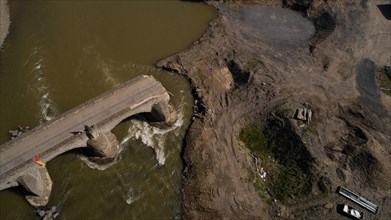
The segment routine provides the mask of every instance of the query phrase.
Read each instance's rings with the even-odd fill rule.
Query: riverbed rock
[[[332,209],[334,207],[333,203],[326,203],[324,206],[325,209]]]
[[[48,209],[42,219],[43,220],[52,220],[57,218],[59,214],[58,210],[57,212],[57,207],[55,206],[53,206],[49,209]]]
[[[9,132],[12,138],[13,137],[17,137],[18,135],[18,131],[16,130],[10,130]]]
[[[38,216],[43,217],[45,216],[46,212],[45,210],[39,209],[37,211]]]

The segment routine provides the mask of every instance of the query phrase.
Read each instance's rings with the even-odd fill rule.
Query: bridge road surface
[[[34,155],[39,155],[50,149],[65,140],[74,136],[71,132],[79,131],[83,131],[85,125],[90,125],[95,124],[125,109],[143,102],[157,96],[167,93],[163,86],[152,77],[143,76],[126,83],[126,86],[121,86],[117,89],[112,90],[92,100],[99,100],[91,103],[87,102],[77,107],[72,109],[61,115],[54,120],[40,126],[18,137],[13,143],[0,145],[0,178],[9,171],[22,165],[26,162],[31,161]],[[105,96],[107,94],[111,95]]]

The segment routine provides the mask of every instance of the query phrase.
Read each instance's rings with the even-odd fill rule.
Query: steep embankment
[[[336,219],[335,202],[347,202],[334,193],[337,186],[344,185],[356,191],[382,207],[376,217],[390,217],[390,211],[385,208],[391,204],[391,181],[386,177],[391,176],[391,126],[389,122],[391,99],[379,91],[376,85],[375,75],[377,70],[391,64],[389,35],[384,34],[390,26],[390,21],[384,18],[377,8],[377,1],[290,1],[274,2],[257,0],[255,5],[245,5],[237,1],[225,3],[212,3],[219,11],[219,17],[212,22],[204,36],[187,50],[159,62],[157,66],[182,74],[191,81],[196,99],[194,110],[195,114],[187,135],[183,157],[185,161],[183,196],[183,214],[185,219],[216,218],[245,219],[260,218],[265,219],[279,216],[316,218],[326,214]],[[293,119],[297,107],[307,107],[313,111],[312,121],[306,123]],[[262,147],[257,150],[251,149],[252,145]],[[367,212],[369,218],[375,217]],[[275,8],[263,8],[271,5]],[[249,146],[253,154],[244,145]]]

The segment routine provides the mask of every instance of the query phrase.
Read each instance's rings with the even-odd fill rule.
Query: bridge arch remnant
[[[46,162],[63,153],[72,149],[85,147],[92,148],[96,156],[105,160],[111,160],[116,158],[120,151],[116,137],[111,131],[116,125],[133,115],[138,114],[144,114],[146,119],[154,126],[163,127],[168,127],[173,125],[177,119],[176,111],[170,103],[170,96],[161,84],[151,76],[141,76],[123,84],[117,88],[107,92],[72,109],[59,116],[52,121],[43,124],[0,146],[0,190],[16,186],[22,186],[31,194],[26,196],[27,201],[34,207],[44,206],[48,203],[52,186],[52,181],[46,168],[34,163],[31,158],[35,155],[40,155],[42,161]],[[78,121],[77,119],[83,117],[90,119],[84,124],[79,124],[61,129],[57,132],[49,132],[53,129],[61,128],[61,123],[67,125],[69,121]],[[51,140],[55,144],[48,145],[44,138],[38,143],[33,141],[37,140],[41,136]],[[17,149],[24,150],[17,155],[14,155]],[[102,114],[94,114],[96,109]],[[16,165],[13,160],[20,161]]]
[[[112,123],[105,126],[103,125],[95,125],[91,126],[85,125],[85,129],[88,139],[87,144],[93,151],[96,156],[104,160],[109,161],[114,159],[119,155],[120,151],[116,137],[111,131],[114,127],[124,120],[130,116],[125,117],[120,117]],[[146,111],[142,111],[136,114],[143,114],[144,116],[151,125],[158,127],[169,127],[173,125],[177,119],[177,114],[174,108],[169,102],[170,98],[167,94],[162,100],[151,105]]]

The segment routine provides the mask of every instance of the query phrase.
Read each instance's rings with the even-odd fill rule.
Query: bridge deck
[[[28,162],[31,162],[34,155],[41,155],[68,139],[75,138],[71,132],[84,130],[84,125],[89,125],[96,124],[107,119],[121,111],[142,105],[143,102],[162,95],[167,94],[165,88],[151,76],[142,76],[121,85],[120,87],[105,93],[85,103],[66,112],[58,117],[54,120],[45,123],[23,134],[19,137],[0,146],[0,179],[8,172],[22,166]]]

